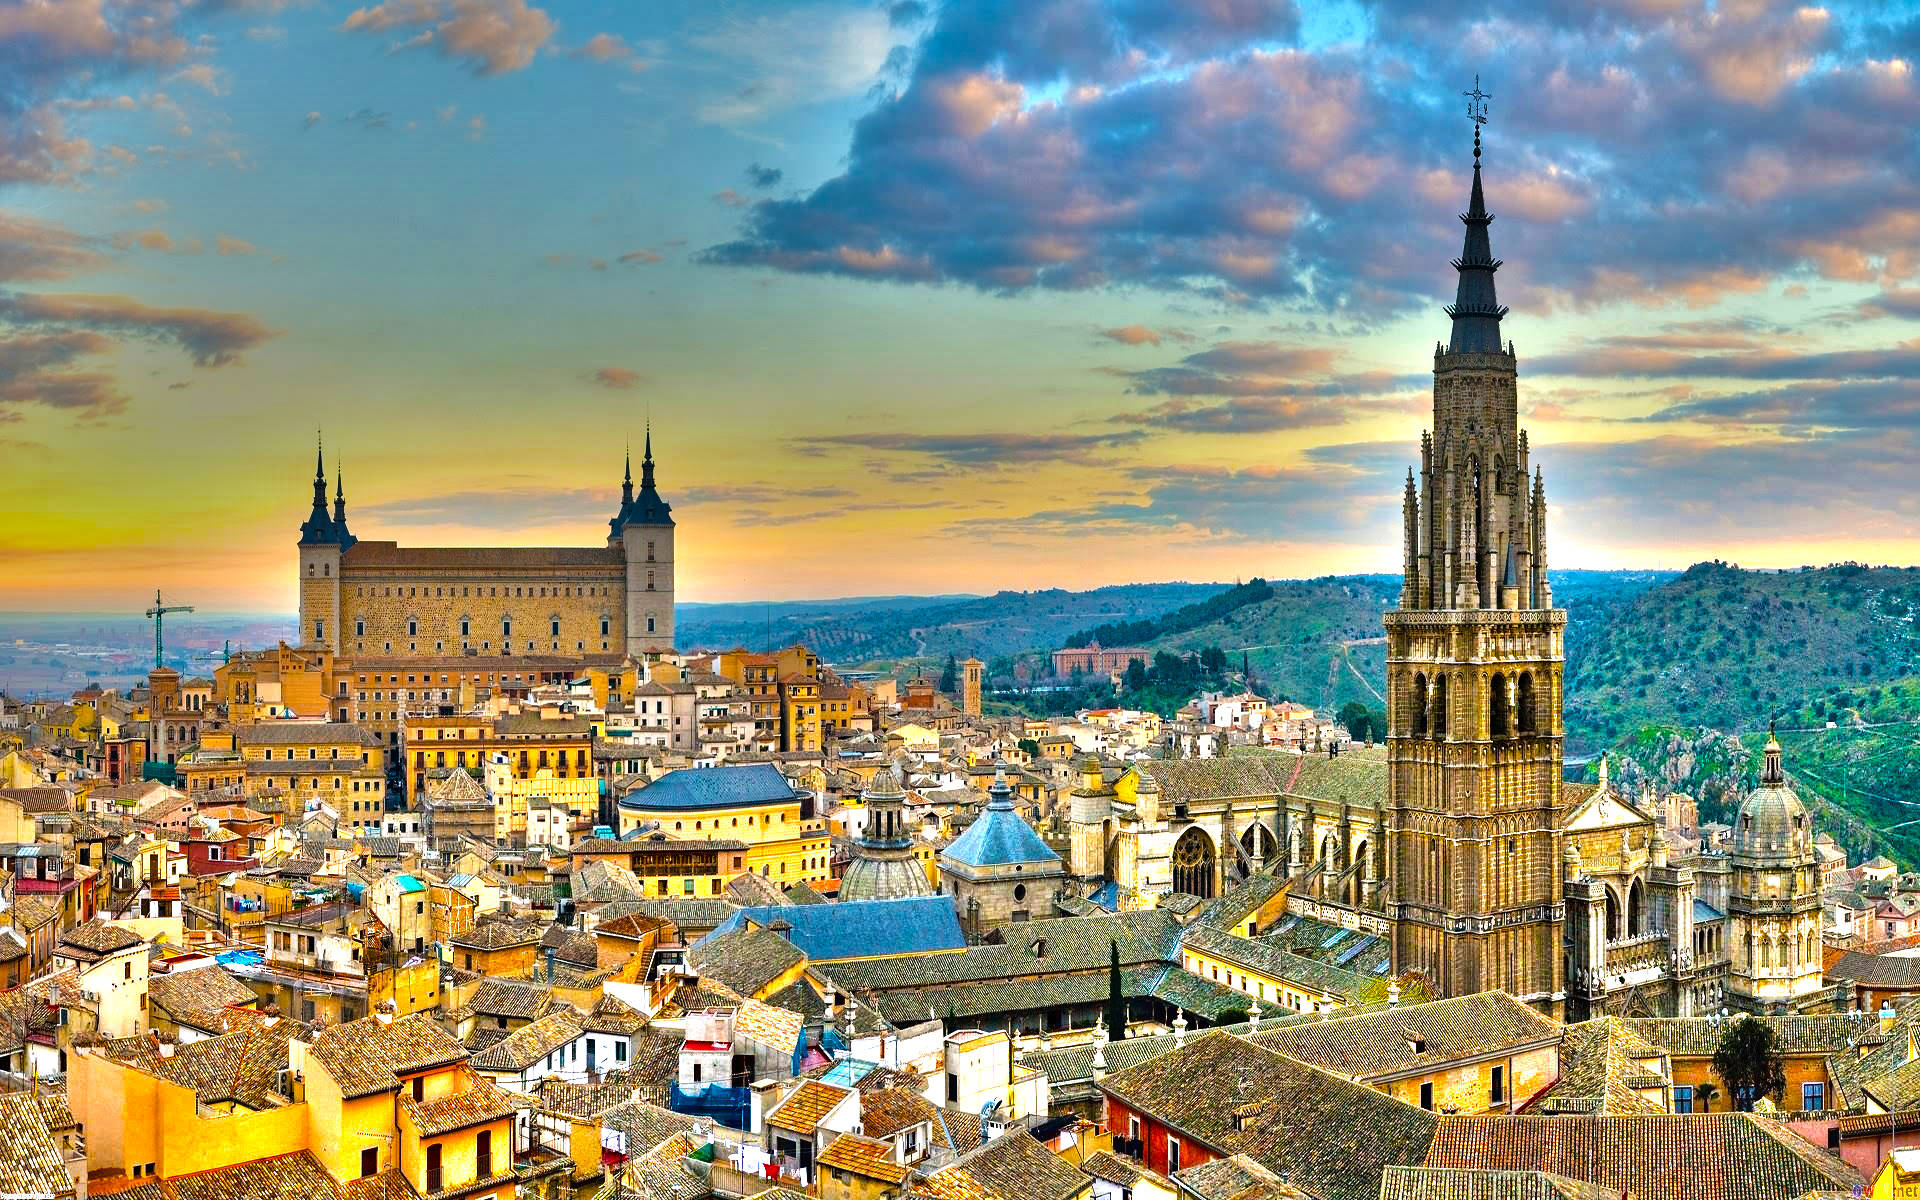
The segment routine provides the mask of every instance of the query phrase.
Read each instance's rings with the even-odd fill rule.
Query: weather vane
[[[1462,93],[1469,101],[1467,109],[1470,118],[1477,126],[1486,123],[1488,116],[1488,108],[1486,103],[1491,97],[1491,93],[1485,93],[1480,90],[1479,80],[1476,73],[1474,90]]]

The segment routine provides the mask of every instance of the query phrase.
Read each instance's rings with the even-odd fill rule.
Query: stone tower
[[[301,525],[298,545],[299,563],[299,629],[296,640],[301,644],[328,648],[338,654],[341,649],[340,615],[341,611],[340,555],[357,540],[348,531],[341,480],[337,475],[333,512],[329,514],[324,473],[323,448],[317,445],[312,505],[308,518]]]
[[[903,812],[907,796],[893,768],[883,766],[863,790],[862,804],[868,814],[863,830],[855,840],[853,859],[842,874],[840,900],[888,899],[932,895],[933,887],[915,849],[913,831]]]
[[[1730,967],[1726,993],[1729,1008],[1760,1013],[1791,1013],[1804,1007],[1804,998],[1823,989],[1821,901],[1810,818],[1784,775],[1781,748],[1770,729],[1759,787],[1742,803],[1732,835],[1727,903]]]
[[[1561,797],[1564,610],[1554,609],[1546,572],[1544,484],[1537,472],[1529,483],[1528,442],[1517,422],[1516,358],[1503,341],[1494,277],[1500,262],[1491,255],[1476,123],[1473,177],[1455,300],[1450,341],[1435,354],[1433,429],[1422,440],[1419,474],[1409,473],[1404,496],[1404,579],[1400,608],[1386,615],[1389,701],[1388,843],[1394,970],[1423,972],[1443,996],[1500,988],[1557,1017],[1564,1005]]]
[[[641,484],[637,496],[634,490],[629,459],[623,486],[621,510],[610,523],[609,545],[622,547],[626,562],[626,652],[633,655],[671,652],[674,642],[674,546],[675,528],[668,503],[663,500],[656,489],[649,427],[644,445]]]
[[[966,716],[980,716],[981,709],[982,680],[984,665],[980,660],[971,657],[960,664],[962,671],[962,711]]]

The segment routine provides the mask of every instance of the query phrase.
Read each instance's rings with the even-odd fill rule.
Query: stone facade
[[[628,657],[671,651],[674,631],[674,524],[654,485],[649,436],[640,491],[636,497],[630,471],[605,546],[557,548],[416,548],[359,539],[348,532],[343,495],[337,483],[332,514],[325,506],[325,480],[316,467],[314,509],[301,529],[298,557],[301,638],[306,645],[323,646],[345,659],[419,660],[527,656],[616,663]]]
[[[1727,997],[1729,1007],[1747,1012],[1788,1013],[1824,1004],[1821,899],[1810,818],[1784,776],[1781,745],[1769,734],[1759,787],[1742,803],[1729,846],[1728,916],[1730,964]]]

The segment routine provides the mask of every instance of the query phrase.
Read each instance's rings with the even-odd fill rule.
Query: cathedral
[[[337,473],[331,512],[328,507],[323,463],[317,459],[311,512],[301,527],[298,545],[299,635],[303,643],[354,661],[411,662],[452,659],[521,659],[610,664],[674,649],[674,524],[669,505],[657,492],[649,429],[636,493],[630,462],[604,547],[419,548],[357,538],[348,528],[343,487]]]
[[[1730,855],[1670,856],[1663,816],[1614,791],[1603,762],[1597,786],[1565,783],[1563,753],[1565,611],[1555,607],[1548,574],[1546,482],[1518,420],[1517,358],[1497,298],[1477,113],[1471,186],[1448,340],[1434,349],[1433,418],[1403,492],[1403,574],[1399,607],[1385,614],[1389,728],[1384,751],[1144,762],[1111,780],[1089,772],[1071,802],[1073,885],[1089,890],[1106,880],[1142,894],[1170,890],[1207,898],[1258,874],[1285,878],[1288,912],[1379,935],[1389,943],[1395,976],[1418,975],[1443,997],[1500,989],[1554,1016],[1693,1015],[1726,1009],[1767,1012],[1809,1011],[1824,1003],[1812,833],[1770,741],[1762,783],[1741,809]],[[1697,894],[1696,874],[1727,882],[1710,899]]]

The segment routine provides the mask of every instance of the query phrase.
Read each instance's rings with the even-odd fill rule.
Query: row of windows
[[[457,621],[459,636],[464,639],[472,637],[473,619],[470,615],[462,615]],[[406,637],[418,638],[422,620],[416,615],[409,615],[405,620]],[[559,614],[553,614],[548,618],[549,636],[555,638],[561,637],[563,620]],[[510,613],[499,618],[503,640],[512,637],[514,618]],[[603,612],[598,619],[599,636],[605,638],[611,635],[611,617]],[[367,623],[365,617],[354,620],[354,635],[356,639],[365,638]]]
[[[427,588],[423,586],[375,586],[355,585],[355,595],[412,598],[427,596],[438,598],[482,597],[493,598],[568,598],[610,595],[612,590],[603,586],[534,587],[530,586],[488,586],[483,590],[476,586],[460,586],[457,591],[451,586]]]

